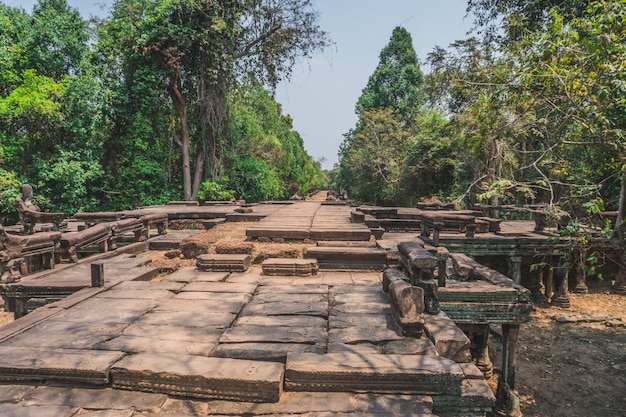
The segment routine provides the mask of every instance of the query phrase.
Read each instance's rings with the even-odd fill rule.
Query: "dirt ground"
[[[597,293],[582,295],[570,294],[571,308],[567,309],[538,305],[533,312],[531,321],[521,326],[517,357],[517,373],[516,388],[520,396],[523,416],[580,417],[626,417],[626,315],[626,296],[613,294],[603,290]],[[561,323],[556,320],[560,315],[578,316],[604,313],[614,318],[593,322]]]

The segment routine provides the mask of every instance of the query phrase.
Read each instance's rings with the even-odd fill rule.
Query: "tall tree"
[[[411,121],[416,114],[423,101],[421,89],[424,79],[416,53],[413,47],[411,35],[405,28],[397,27],[393,31],[389,42],[382,50],[379,56],[379,63],[373,74],[369,78],[368,82],[356,104],[356,113],[360,116],[369,110],[391,108],[398,112],[404,123]]]
[[[317,14],[312,11],[310,0],[292,0],[276,2],[272,0],[235,2],[231,1],[169,0],[120,0],[115,3],[113,18],[106,28],[110,39],[119,39],[124,61],[151,65],[158,70],[162,86],[169,94],[179,122],[173,137],[181,152],[184,199],[193,199],[204,174],[205,162],[209,161],[209,174],[214,175],[220,172],[219,138],[224,132],[226,117],[226,96],[237,75],[237,69],[256,72],[259,79],[274,85],[289,74],[297,56],[307,56],[328,43],[326,35],[316,24]]]
[[[356,127],[346,134],[339,152],[340,159],[339,170],[335,180],[336,186],[347,191],[356,198],[372,201],[391,203],[400,203],[399,188],[402,165],[406,156],[406,146],[409,129],[423,102],[423,98],[421,88],[424,80],[409,32],[401,27],[396,27],[393,31],[389,42],[380,53],[378,66],[370,77],[356,104],[356,112],[359,117]]]

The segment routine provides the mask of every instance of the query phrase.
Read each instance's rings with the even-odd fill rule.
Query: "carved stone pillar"
[[[497,415],[511,417],[522,417],[520,406],[519,398],[515,390],[516,358],[517,343],[519,334],[519,324],[510,324],[506,325],[502,324],[503,337],[502,354],[502,374],[498,382],[496,394],[497,402],[494,411]]]
[[[490,379],[493,375],[493,364],[490,358],[488,347],[490,332],[488,324],[481,325],[475,324],[477,325],[459,325],[468,336],[471,342],[470,349],[472,357],[474,363],[484,375],[486,379]]]
[[[522,256],[511,256],[507,259],[508,265],[508,276],[516,282],[514,283],[521,284],[521,278]]]
[[[589,290],[586,284],[586,278],[587,276],[584,267],[584,260],[587,256],[585,254],[581,254],[578,261],[577,261],[574,269],[573,269],[575,276],[574,276],[576,284],[574,288],[573,287],[573,292],[577,294],[588,294]]]
[[[530,290],[533,301],[537,303],[547,303],[548,299],[546,292],[546,288],[544,284],[544,277],[547,277],[548,272],[546,267],[541,267],[535,268],[531,268],[528,272],[529,279],[525,286]]]
[[[551,300],[552,305],[563,308],[570,308],[570,300],[568,296],[568,283],[570,266],[567,258],[561,259],[561,264],[553,268],[554,284],[556,287],[556,291]]]

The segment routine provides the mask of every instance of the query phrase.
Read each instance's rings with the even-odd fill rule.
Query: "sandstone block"
[[[199,398],[255,402],[278,402],[281,392],[284,373],[284,366],[278,363],[220,358],[207,358],[198,356],[157,354],[140,354],[125,357],[111,369],[112,387],[117,388]]]

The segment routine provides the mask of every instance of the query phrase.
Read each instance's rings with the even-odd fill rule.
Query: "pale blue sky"
[[[307,151],[316,159],[326,158],[323,167],[329,169],[337,162],[338,149],[345,133],[356,124],[355,104],[370,76],[377,66],[379,53],[388,42],[394,27],[403,26],[411,33],[414,47],[420,60],[424,62],[428,53],[436,46],[446,47],[455,40],[464,39],[472,24],[472,17],[465,17],[467,0],[312,0],[320,15],[320,27],[327,32],[335,43],[334,47],[316,56],[307,62],[300,62],[295,69],[291,81],[281,83],[276,92],[276,100],[282,104],[284,113],[291,115],[294,121],[294,127],[303,137]],[[79,9],[82,15],[87,18],[91,15],[106,17],[113,0],[68,0],[68,4]],[[35,0],[0,0],[11,6],[21,7],[31,13]],[[423,69],[426,73],[428,69],[423,65]]]

